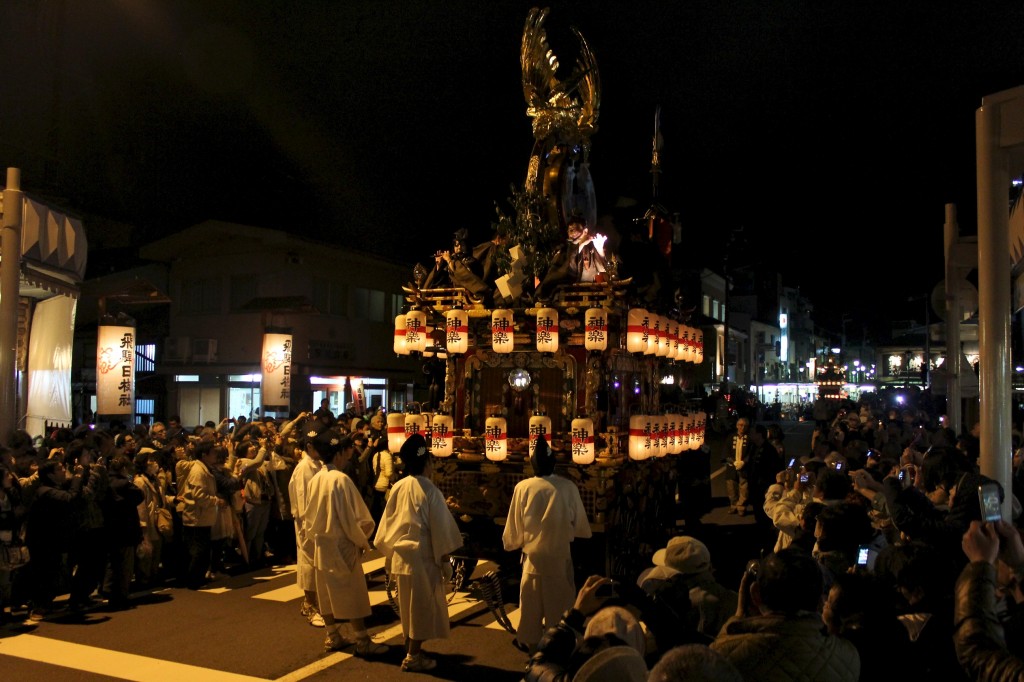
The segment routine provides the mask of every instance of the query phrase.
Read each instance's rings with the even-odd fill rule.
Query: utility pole
[[[17,415],[16,358],[17,350],[17,319],[19,296],[22,209],[23,195],[20,186],[20,168],[7,168],[6,187],[3,193],[3,212],[0,237],[0,438],[0,442],[6,443],[15,430]]]

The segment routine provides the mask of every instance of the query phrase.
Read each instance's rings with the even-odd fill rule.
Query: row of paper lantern
[[[686,451],[699,449],[704,443],[706,414],[700,411],[683,414],[647,415],[635,415],[630,417],[630,423],[628,443],[628,454],[630,459],[637,460],[681,454]]]
[[[414,414],[392,413],[387,416],[388,450],[397,454],[407,438],[418,433],[426,438],[434,455],[440,457],[448,457],[453,453],[454,433],[453,417],[443,414]],[[571,421],[571,451],[573,462],[582,465],[592,464],[595,457],[594,423],[592,419],[581,417]],[[508,456],[507,439],[507,421],[504,417],[493,416],[486,419],[484,433],[484,454],[488,460],[497,462],[505,460]],[[543,436],[550,441],[551,433],[551,419],[545,415],[535,415],[530,418],[528,452],[532,456],[538,437]]]
[[[628,310],[626,345],[628,351],[699,364],[703,362],[703,331],[641,308]],[[395,317],[394,352],[400,355],[429,351],[428,340],[434,328],[428,326],[426,313],[417,309]],[[447,353],[464,354],[468,349],[469,325],[468,313],[461,309],[452,309],[445,312],[445,336]],[[553,308],[538,308],[536,312],[536,351],[552,353],[559,349],[559,312]],[[608,345],[608,312],[602,308],[589,308],[584,313],[584,347],[591,351],[605,351]],[[492,350],[497,353],[511,353],[515,348],[513,311],[508,309],[496,309],[491,314],[491,338]]]
[[[668,317],[655,314],[641,308],[634,308],[628,310],[626,344],[628,352],[667,358],[674,360],[699,364],[703,363],[703,330],[683,324]]]

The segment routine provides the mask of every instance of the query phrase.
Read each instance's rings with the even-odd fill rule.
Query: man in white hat
[[[555,474],[555,460],[544,436],[539,436],[531,459],[534,475],[519,482],[515,487],[503,534],[503,544],[506,551],[522,549],[522,576],[520,590],[520,620],[515,646],[531,653],[535,650],[546,628],[556,625],[564,612],[572,606],[576,593],[570,545],[574,538],[591,538],[591,530],[578,488],[574,482]]]
[[[738,597],[738,593],[723,586],[715,580],[709,551],[705,544],[693,537],[683,535],[671,538],[665,548],[659,549],[652,557],[653,566],[640,574],[636,584],[649,595],[668,595],[682,593],[690,601],[679,610],[689,615],[688,624],[690,628],[711,639],[716,637],[723,624],[735,613]]]

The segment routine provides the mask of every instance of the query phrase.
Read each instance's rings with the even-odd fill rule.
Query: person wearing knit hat
[[[555,474],[555,459],[544,436],[538,436],[531,460],[535,476],[519,481],[514,490],[502,538],[505,551],[522,550],[522,575],[520,587],[520,622],[513,645],[531,654],[536,648],[546,628],[553,627],[566,609],[572,605],[573,596],[576,592],[570,546],[574,538],[591,538],[591,530],[579,490],[573,481]]]
[[[423,653],[422,646],[426,639],[447,638],[451,632],[445,596],[445,581],[451,574],[449,555],[463,545],[463,538],[441,492],[430,479],[431,457],[425,437],[417,433],[407,437],[399,452],[406,474],[392,487],[374,539],[375,546],[384,554],[386,571],[397,578],[399,609],[407,653],[400,666],[403,671],[429,671],[438,663]]]

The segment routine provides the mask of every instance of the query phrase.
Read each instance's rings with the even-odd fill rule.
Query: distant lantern
[[[669,346],[668,357],[674,360],[680,360],[680,352],[679,348],[680,334],[680,324],[676,321],[670,321]]]
[[[387,415],[387,422],[388,450],[393,453],[398,453],[406,439],[405,426],[405,415],[400,412],[392,412]]]
[[[447,457],[451,455],[453,451],[454,430],[453,429],[453,417],[445,414],[435,414],[432,420],[430,428],[430,449],[435,456],[442,457]]]
[[[681,323],[679,333],[679,344],[676,357],[679,362],[688,362],[690,357],[692,338],[692,329],[687,325]]]
[[[399,355],[409,355],[406,342],[406,317],[403,313],[395,317],[394,336],[394,352]]]
[[[658,344],[660,336],[659,335],[660,321],[661,319],[658,315],[651,313],[648,319],[648,331],[647,340],[643,354],[650,356],[657,355]]]
[[[629,438],[629,443],[628,452],[630,459],[639,461],[644,460],[650,457],[652,453],[652,443],[651,418],[646,415],[635,415],[630,417]]]
[[[668,454],[677,455],[683,451],[685,435],[684,436],[683,416],[678,413],[670,413],[665,416],[668,422]]]
[[[650,330],[650,315],[647,310],[640,308],[633,308],[628,310],[627,321],[627,334],[626,341],[627,351],[633,353],[643,353],[646,351]]]
[[[671,346],[670,345],[670,328],[669,330],[670,321],[668,317],[662,316],[660,318],[659,337],[657,351],[657,355],[660,357],[668,357]]]
[[[552,421],[546,414],[538,412],[529,418],[529,427],[528,453],[532,457],[536,446],[538,437],[543,436],[548,442],[550,447]]]
[[[706,413],[699,411],[695,414],[694,441],[697,443],[690,448],[692,449],[698,449],[704,445],[706,421]]]
[[[559,322],[558,311],[553,308],[539,308],[536,312],[536,347],[538,352],[542,352],[553,353],[557,351],[559,346],[559,337],[558,332]]]
[[[703,335],[703,330],[695,329],[696,339],[694,346],[695,349],[694,354],[693,362],[699,364],[703,363],[704,356]]]
[[[428,334],[426,315],[423,311],[413,310],[406,313],[406,334],[405,339],[408,352],[417,352],[422,353],[426,350]]]
[[[486,417],[484,433],[484,440],[485,454],[488,460],[498,462],[505,460],[507,456],[507,423],[505,418],[496,416]]]
[[[573,462],[578,465],[589,465],[595,460],[594,426],[593,419],[582,417],[571,421],[571,451]]]
[[[607,340],[608,316],[605,308],[591,308],[586,310],[585,317],[585,332],[584,341],[586,350],[591,351],[605,351],[607,348]]]
[[[663,457],[669,454],[668,431],[668,419],[666,415],[657,416],[655,424],[658,441],[656,456]]]
[[[492,348],[495,353],[509,353],[513,351],[514,347],[514,334],[513,311],[506,309],[495,309],[492,314]]]
[[[453,354],[462,354],[467,352],[468,348],[468,315],[466,311],[461,309],[452,309],[445,312],[445,331],[447,352]]]
[[[681,452],[688,451],[694,449],[696,420],[694,413],[689,412],[683,415],[682,427]]]
[[[417,433],[425,438],[428,436],[427,427],[427,416],[423,414],[406,414],[404,420],[404,427],[405,437],[407,438]]]

